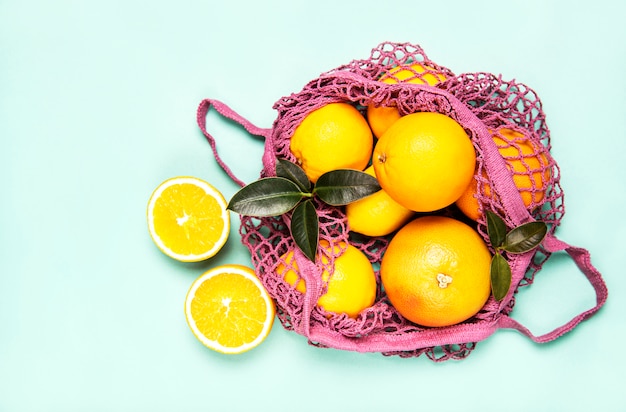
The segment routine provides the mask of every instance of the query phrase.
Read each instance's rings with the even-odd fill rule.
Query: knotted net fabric
[[[548,224],[551,235],[565,214],[559,169],[550,152],[550,135],[540,100],[534,91],[523,84],[485,72],[454,75],[452,70],[429,59],[421,47],[407,43],[383,43],[374,48],[367,59],[353,61],[322,74],[305,85],[301,91],[282,98],[273,105],[278,115],[266,140],[261,177],[274,176],[276,160],[280,158],[296,161],[289,148],[294,131],[307,114],[331,102],[348,102],[364,112],[368,105],[397,107],[401,115],[418,112],[438,112],[451,117],[461,124],[471,139],[477,154],[476,185],[481,217],[473,224],[484,239],[488,240],[484,210],[491,210],[501,216],[510,228],[535,219]],[[407,321],[393,307],[379,285],[375,303],[354,319],[344,314],[329,314],[315,304],[328,285],[322,279],[322,271],[327,270],[331,277],[338,248],[322,250],[327,256],[312,263],[297,249],[289,231],[290,213],[277,217],[260,218],[241,216],[242,243],[249,249],[258,276],[276,302],[278,318],[284,327],[307,337],[310,343],[317,346],[408,357],[424,355],[435,361],[464,358],[469,355],[479,341],[487,337],[497,329],[498,319],[513,310],[517,289],[530,284],[551,253],[542,248],[520,255],[505,255],[513,271],[512,288],[500,303],[490,298],[480,312],[462,324],[438,328],[425,328]],[[350,231],[343,208],[329,206],[317,201],[316,206],[320,222],[320,238],[335,246],[346,240],[365,253],[374,267],[378,279],[380,262],[391,236],[375,238],[360,236]],[[426,71],[413,73],[417,78],[433,73],[443,73],[445,80],[435,85],[409,83],[406,79],[390,84],[378,80],[396,66],[410,67],[419,62]],[[283,256],[293,250],[299,274],[306,284],[306,293],[301,293],[276,273],[279,265],[290,266]],[[530,185],[525,203],[515,183],[515,176],[527,176]],[[509,139],[503,152],[502,141],[492,138],[510,130],[518,132],[521,140]],[[464,216],[452,205],[436,213],[464,220]],[[532,152],[522,149],[525,138],[531,141]],[[535,187],[537,173],[544,177],[542,187]],[[525,167],[512,169],[510,165],[514,159]],[[532,157],[540,159],[540,163],[527,161]]]

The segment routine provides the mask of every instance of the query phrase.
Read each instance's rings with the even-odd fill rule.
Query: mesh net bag
[[[406,43],[383,43],[374,48],[367,59],[356,60],[324,73],[304,86],[301,91],[279,99],[273,107],[278,113],[272,128],[258,128],[219,101],[206,99],[201,102],[197,115],[198,124],[211,145],[217,161],[238,184],[244,185],[220,159],[214,139],[206,129],[206,115],[210,108],[244,126],[249,133],[266,138],[261,177],[275,176],[276,159],[296,160],[289,149],[290,138],[305,115],[331,102],[348,102],[364,112],[368,105],[397,107],[401,115],[418,112],[439,112],[456,120],[470,136],[477,155],[476,182],[480,216],[474,225],[482,237],[488,241],[484,210],[490,210],[502,217],[509,228],[537,219],[548,224],[548,233],[539,247],[528,253],[505,255],[512,271],[512,285],[506,297],[498,302],[492,296],[476,315],[462,323],[446,327],[429,328],[419,326],[403,318],[393,307],[379,285],[375,303],[356,318],[326,312],[315,304],[327,288],[320,275],[325,268],[332,274],[334,252],[312,264],[295,246],[289,230],[290,214],[261,218],[242,216],[240,231],[242,243],[249,249],[256,273],[276,303],[278,317],[283,327],[305,336],[311,345],[362,352],[376,352],[404,357],[426,356],[435,361],[464,358],[473,351],[477,343],[501,328],[514,328],[538,342],[551,341],[572,329],[599,309],[607,299],[607,290],[600,274],[591,264],[588,251],[557,239],[555,232],[565,213],[559,168],[550,152],[550,134],[540,100],[534,91],[525,85],[485,72],[457,74],[429,59],[419,46]],[[536,336],[510,316],[518,289],[530,285],[550,255],[561,250],[571,256],[592,285],[596,294],[596,305],[547,334]],[[345,240],[365,253],[380,276],[378,268],[391,237],[361,237],[350,231],[343,208],[329,206],[320,202],[316,205],[320,223],[320,238],[336,245]],[[419,62],[426,71],[413,73],[417,78],[443,72],[445,80],[433,86],[402,81],[391,84],[379,81],[381,76],[397,66],[409,66]],[[279,264],[290,266],[281,257],[289,251],[294,251],[299,275],[307,284],[306,293],[301,293],[275,273]],[[506,139],[506,151],[492,138],[510,131],[518,132],[531,141],[533,150],[530,154],[516,139]],[[522,195],[515,184],[515,179],[526,175],[532,183],[537,173],[544,177],[546,190],[532,186]],[[459,210],[453,205],[437,213],[462,219]],[[523,170],[506,167],[509,160],[518,160]],[[530,156],[541,159],[540,163],[527,161]]]

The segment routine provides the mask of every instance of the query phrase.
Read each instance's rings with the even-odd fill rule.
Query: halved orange
[[[218,190],[205,181],[194,177],[174,177],[163,182],[155,190],[149,200],[147,211],[147,218],[150,235],[157,246],[163,253],[179,261],[188,262],[202,261],[215,255],[226,243],[230,229],[230,217],[224,197]]]
[[[269,295],[255,274],[253,270],[245,266],[228,264],[216,267],[206,272],[194,281],[187,295],[185,303],[185,313],[187,322],[193,333],[205,346],[216,351],[227,354],[235,354],[247,351],[259,345],[268,335],[272,327],[275,315],[275,306]]]

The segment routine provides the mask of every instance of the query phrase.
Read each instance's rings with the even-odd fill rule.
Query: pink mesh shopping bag
[[[211,108],[240,124],[251,134],[266,138],[260,177],[274,177],[277,159],[295,160],[289,149],[289,143],[295,129],[307,114],[329,103],[344,102],[352,104],[364,113],[367,106],[395,106],[402,115],[417,112],[437,112],[447,115],[461,124],[472,140],[477,154],[477,197],[481,214],[475,226],[484,239],[488,240],[485,210],[496,212],[510,228],[539,219],[548,225],[548,232],[540,246],[526,253],[504,255],[512,271],[512,284],[506,296],[500,302],[491,297],[476,315],[462,323],[446,327],[427,328],[409,322],[396,311],[379,285],[375,303],[356,318],[326,312],[315,304],[327,287],[321,276],[325,264],[332,269],[334,256],[328,256],[328,262],[311,262],[296,248],[289,232],[289,213],[275,217],[241,217],[241,241],[249,250],[256,273],[276,303],[278,317],[284,327],[306,337],[311,345],[346,350],[412,357],[424,354],[432,360],[460,359],[469,355],[479,341],[484,340],[500,328],[516,329],[537,342],[547,342],[558,338],[598,311],[606,301],[608,292],[601,275],[591,263],[589,251],[572,246],[556,238],[555,230],[563,218],[565,210],[558,166],[550,152],[550,134],[540,100],[533,90],[522,84],[488,73],[467,73],[456,75],[449,69],[430,60],[419,46],[405,43],[383,43],[373,49],[368,59],[356,60],[324,73],[304,86],[301,91],[279,99],[273,107],[278,113],[272,128],[258,128],[220,101],[206,99],[200,103],[197,114],[198,124],[211,146],[216,159],[229,176],[240,185],[245,185],[219,157],[214,139],[206,128],[206,115]],[[530,285],[548,258],[558,251],[571,257],[592,285],[596,295],[596,305],[550,332],[538,337],[510,316],[519,288]],[[377,269],[391,236],[374,238],[355,235],[350,231],[343,208],[319,203],[320,238],[335,243],[346,241],[362,250]],[[519,132],[534,142],[534,153],[514,152],[521,163],[530,155],[541,158],[541,164],[528,166],[525,171],[511,170],[492,136],[507,130]],[[379,81],[382,74],[397,66],[410,66],[417,62],[429,69],[414,76],[426,76],[430,69],[445,75],[445,80],[434,86],[401,82],[390,84]],[[279,264],[287,264],[280,259],[289,251],[294,251],[299,275],[307,283],[306,293],[301,293],[275,273]],[[547,190],[537,197],[531,185],[524,200],[515,183],[515,175],[540,173],[548,177]],[[438,213],[456,216],[460,213],[453,205]]]

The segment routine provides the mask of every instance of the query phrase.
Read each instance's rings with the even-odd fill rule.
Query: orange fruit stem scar
[[[438,273],[436,278],[438,282],[439,287],[441,288],[445,288],[449,285],[448,284],[452,283],[453,278],[450,276],[446,275],[442,273]]]

